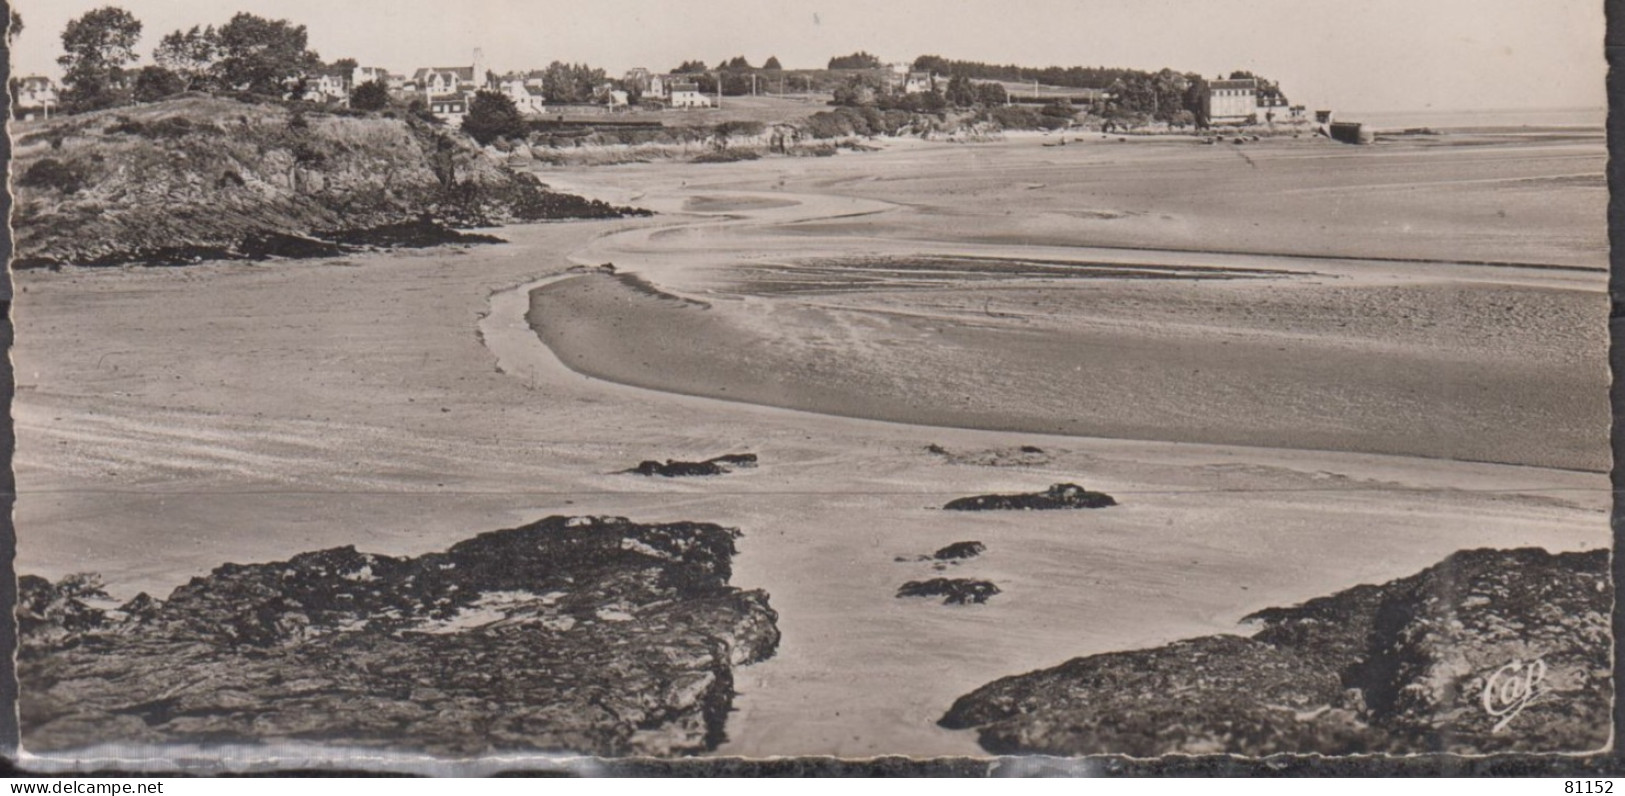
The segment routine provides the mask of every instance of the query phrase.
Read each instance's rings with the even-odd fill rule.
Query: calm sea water
[[[1440,130],[1470,128],[1536,127],[1547,128],[1591,128],[1601,130],[1606,123],[1607,108],[1585,109],[1434,111],[1383,112],[1337,111],[1335,118],[1342,120],[1360,122],[1373,126],[1378,130],[1395,130],[1424,127]]]

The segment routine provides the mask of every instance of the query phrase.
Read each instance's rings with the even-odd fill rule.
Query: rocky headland
[[[21,722],[26,748],[39,753],[107,742],[237,744],[308,741],[464,756],[510,751],[663,756],[707,751],[719,745],[734,697],[732,668],[772,657],[780,638],[766,593],[729,586],[736,530],[704,523],[636,524],[621,517],[552,517],[522,527],[482,534],[441,552],[410,558],[363,554],[350,547],[300,554],[284,562],[222,566],[158,601],[144,594],[113,608],[92,577],[75,576],[53,583],[32,575],[21,578],[19,598]]]
[[[514,171],[490,157],[460,133],[413,116],[311,113],[272,102],[198,96],[61,118],[19,129],[14,143],[16,266],[24,268],[68,265],[185,264],[205,260],[332,256],[364,249],[489,242],[495,238],[463,235],[455,230],[538,220],[615,217],[648,213],[550,190],[529,173]]]
[[[939,723],[951,729],[976,729],[981,746],[991,753],[1069,755],[1112,754],[1148,757],[1172,754],[1393,753],[1449,752],[1459,754],[1596,750],[1609,743],[1612,698],[1610,615],[1613,602],[1608,550],[1555,554],[1538,549],[1461,551],[1417,574],[1378,586],[1362,585],[1289,608],[1265,609],[1242,620],[1262,626],[1251,636],[1220,635],[1180,641],[1163,647],[1077,658],[1056,667],[998,680],[958,699]]]

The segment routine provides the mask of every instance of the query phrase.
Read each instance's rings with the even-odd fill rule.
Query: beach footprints
[[[724,455],[696,462],[667,459],[664,463],[654,460],[645,460],[635,467],[620,472],[651,477],[667,477],[665,478],[720,475],[732,472],[734,468],[755,468],[758,461],[756,454],[750,453]]]

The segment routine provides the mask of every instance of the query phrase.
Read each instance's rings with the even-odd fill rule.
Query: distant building
[[[545,112],[545,92],[542,86],[530,84],[524,75],[511,74],[499,80],[496,89],[510,99],[522,114],[531,115],[538,115]]]
[[[47,118],[56,111],[59,105],[59,95],[54,82],[48,77],[36,75],[29,75],[13,81],[14,107],[17,118],[24,120],[39,118]]]
[[[365,83],[374,82],[382,82],[390,91],[398,91],[402,89],[406,81],[403,75],[389,73],[386,69],[375,67],[366,67],[358,66],[353,71],[350,78],[352,89]]]
[[[935,90],[937,80],[935,75],[928,71],[910,71],[903,84],[903,90],[905,94],[927,93]]]
[[[452,126],[459,126],[467,115],[472,95],[466,91],[440,96],[431,96],[426,104],[430,112],[441,121]]]
[[[672,108],[708,108],[712,106],[710,98],[700,91],[697,83],[690,81],[681,81],[671,83],[669,103]]]
[[[1258,105],[1258,80],[1250,79],[1220,79],[1207,82],[1202,97],[1204,110],[1209,123],[1232,123],[1245,122],[1251,117],[1263,118]]]
[[[635,92],[642,97],[651,98],[663,98],[663,79],[646,68],[638,67],[628,71],[623,78],[623,84],[629,92]]]
[[[335,68],[325,68],[312,75],[308,75],[306,79],[305,99],[312,101],[337,104],[347,106],[351,89],[352,71]]]
[[[473,63],[469,66],[439,67],[427,67],[417,69],[411,79],[411,88],[418,93],[430,96],[460,92],[472,92],[487,87],[488,77],[482,49],[475,49],[473,53]]]

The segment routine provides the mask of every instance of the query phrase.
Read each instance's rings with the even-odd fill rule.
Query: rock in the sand
[[[705,476],[724,474],[730,472],[732,467],[750,468],[757,465],[757,457],[754,453],[724,455],[698,462],[668,460],[663,463],[655,460],[646,460],[626,472],[649,476],[672,477]]]
[[[613,517],[551,517],[519,528],[482,534],[443,551],[408,559],[365,554],[348,547],[301,554],[281,563],[225,565],[180,587],[161,603],[143,595],[115,610],[94,607],[104,596],[90,579],[21,578],[21,729],[30,751],[66,750],[101,743],[244,743],[306,741],[467,756],[515,749],[615,756],[685,754],[714,749],[720,741],[733,696],[733,668],[772,656],[780,637],[766,593],[729,586],[736,531],[704,523],[639,524]]]
[[[955,452],[934,443],[925,447],[928,452],[941,457],[953,464],[999,467],[1038,466],[1050,463],[1051,459],[1043,449],[1033,445],[1024,445],[1012,448],[998,448],[964,452]]]
[[[1224,635],[1192,639],[1153,649],[1077,658],[1057,667],[998,680],[958,699],[939,724],[953,729],[977,729],[982,747],[993,753],[1168,755],[1172,754],[1577,752],[1600,749],[1608,743],[1613,689],[1609,617],[1613,602],[1607,551],[1554,554],[1538,549],[1462,551],[1418,574],[1377,586],[1360,586],[1289,608],[1268,609],[1246,618],[1263,626],[1251,637]]]
[[[1089,491],[1075,484],[1054,484],[1044,492],[1036,493],[1001,495],[986,495],[955,499],[944,506],[946,510],[970,511],[993,510],[1041,510],[1064,509],[1101,508],[1117,505],[1111,496],[1104,493]]]
[[[972,558],[978,556],[986,550],[986,546],[981,541],[963,541],[948,545],[937,550],[931,557],[937,560],[955,560]]]
[[[943,604],[985,603],[992,596],[1001,592],[995,584],[987,581],[956,578],[934,578],[926,581],[911,581],[904,583],[899,589],[895,597],[943,597]]]

